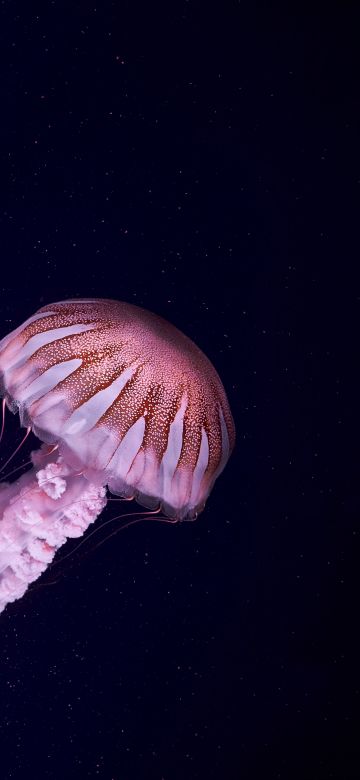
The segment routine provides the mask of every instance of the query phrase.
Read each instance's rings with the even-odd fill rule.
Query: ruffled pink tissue
[[[57,550],[71,537],[80,537],[106,506],[106,489],[102,486],[94,485],[65,464],[56,453],[49,454],[49,446],[43,445],[40,450],[32,453],[33,468],[14,483],[10,484],[0,484],[0,613],[10,603],[23,596],[30,583],[37,579],[52,561]]]

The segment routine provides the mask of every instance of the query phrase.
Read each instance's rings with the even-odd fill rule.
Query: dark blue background
[[[359,184],[356,66],[357,24],[346,4],[308,9],[303,3],[227,2],[79,2],[2,0],[1,11],[0,338],[45,303],[75,296],[114,297],[147,307],[169,319],[194,339],[213,361],[226,386],[237,426],[237,447],[198,522],[175,527],[147,522],[122,531],[94,550],[119,521],[103,530],[0,616],[0,778],[101,778],[105,780],[264,779],[348,780],[360,777],[356,575],[359,505],[355,373],[358,244],[355,199]],[[20,439],[17,420],[8,417],[3,462]],[[103,514],[103,522],[118,514],[114,504]]]

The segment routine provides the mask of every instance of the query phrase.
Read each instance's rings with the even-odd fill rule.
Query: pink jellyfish
[[[215,481],[227,462],[235,441],[234,424],[223,385],[213,366],[196,345],[176,328],[155,314],[129,304],[105,299],[61,301],[42,308],[0,342],[0,393],[3,397],[3,414],[6,406],[13,412],[19,411],[20,422],[43,442],[41,448],[31,454],[32,468],[12,484],[0,482],[0,612],[11,602],[21,597],[32,582],[44,571],[67,538],[81,536],[107,504],[106,489],[122,497],[133,499],[150,510],[160,506],[163,513],[174,520],[194,519],[202,510]]]

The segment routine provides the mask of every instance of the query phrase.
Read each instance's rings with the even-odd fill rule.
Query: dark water
[[[358,257],[355,198],[359,185],[355,25],[348,8],[325,12],[261,3],[200,4],[176,1],[162,5],[108,2],[8,2],[2,2],[1,38],[0,337],[48,302],[72,297],[109,297],[136,303],[165,316],[194,339],[213,361],[227,389],[237,428],[237,448],[198,522],[175,527],[147,522],[120,532],[94,550],[96,537],[3,614],[0,620],[0,778],[101,778],[105,780],[262,779],[346,780],[360,777],[358,742],[358,670],[356,576],[359,507],[354,355],[359,338],[354,321],[359,292],[356,276]],[[9,418],[1,456],[4,461],[20,438],[17,420]],[[112,505],[103,515],[102,522],[118,514]]]

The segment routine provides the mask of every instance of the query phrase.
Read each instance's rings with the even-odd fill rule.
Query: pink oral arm
[[[13,484],[0,485],[0,614],[8,604],[23,596],[31,582],[37,579],[52,561],[58,548],[65,543],[68,538],[81,536],[101,512],[106,504],[106,491],[104,487],[91,484],[82,476],[77,474],[62,462],[62,459],[53,455],[46,456],[42,447],[41,453],[33,453],[34,467]]]

